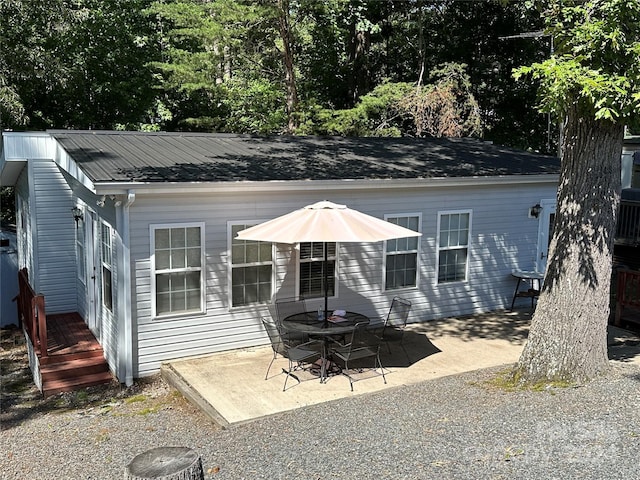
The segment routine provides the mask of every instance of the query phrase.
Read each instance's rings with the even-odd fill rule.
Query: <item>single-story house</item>
[[[263,137],[221,134],[51,130],[44,132],[3,132],[0,162],[0,185],[15,186],[19,267],[26,270],[31,287],[46,298],[46,315],[76,311],[98,339],[111,372],[123,383],[158,372],[163,361],[269,343],[260,321],[275,297],[320,298],[320,264],[313,245],[258,244],[234,239],[240,230],[324,199],[421,231],[418,241],[336,245],[329,262],[333,277],[330,307],[355,310],[375,319],[384,317],[394,296],[400,295],[412,301],[411,322],[490,311],[510,307],[516,283],[511,270],[543,268],[555,205],[560,166],[557,158],[512,149],[470,139]]]

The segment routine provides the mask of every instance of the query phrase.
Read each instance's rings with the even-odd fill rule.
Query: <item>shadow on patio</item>
[[[271,368],[269,378],[265,381],[265,373],[272,356],[272,350],[268,346],[230,351],[207,356],[176,361],[163,365],[162,371],[165,378],[223,427],[317,403],[399,387],[443,376],[516,362],[526,339],[530,314],[521,312],[497,312],[492,314],[438,320],[408,325],[404,340],[404,350],[398,345],[392,345],[390,355],[384,345],[381,351],[381,359],[385,369],[387,385],[379,374],[357,381],[351,393],[348,379],[343,375],[332,376],[322,385],[315,376],[302,374],[299,385],[295,380],[288,382],[287,390],[283,392],[284,375],[281,369],[287,365],[287,359],[278,357]]]
[[[310,373],[300,374],[300,384],[291,378],[287,385],[287,390],[283,392],[284,375],[281,368],[288,366],[287,360],[279,356],[271,367],[269,378],[265,380],[266,369],[272,357],[272,350],[269,346],[229,351],[207,356],[176,361],[163,365],[162,370],[164,378],[204,411],[217,423],[224,427],[318,403],[395,388],[445,376],[497,366],[512,364],[517,361],[527,338],[531,316],[530,311],[501,312],[437,320],[408,325],[404,340],[404,349],[393,344],[390,355],[382,345],[381,359],[385,369],[387,385],[379,374],[363,373],[351,393],[347,377],[340,375],[330,377],[322,384]],[[609,326],[609,353],[612,360],[640,363],[640,337],[632,332]]]

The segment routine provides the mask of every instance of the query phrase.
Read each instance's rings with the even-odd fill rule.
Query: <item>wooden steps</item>
[[[91,386],[105,384],[111,382],[113,378],[110,372],[105,372],[89,375],[85,375],[81,377],[43,382],[43,395],[45,398],[62,392],[67,392],[79,390]]]
[[[111,382],[114,378],[110,372],[102,348],[77,312],[73,312],[65,314],[57,314],[48,316],[48,356],[39,356],[42,385],[42,393],[46,397],[62,392],[78,390],[87,387]]]
[[[56,361],[49,361],[44,365],[41,366],[42,390],[43,395],[47,397],[62,392],[77,390],[85,387],[112,382],[113,378],[110,372],[106,361],[102,355],[102,352],[93,350],[84,354],[77,353],[70,359],[63,356],[56,358]]]

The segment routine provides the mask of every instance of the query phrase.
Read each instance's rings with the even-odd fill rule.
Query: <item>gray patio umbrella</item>
[[[236,239],[291,244],[306,242],[324,242],[324,311],[326,320],[328,311],[327,264],[327,243],[361,243],[376,242],[400,238],[421,236],[421,233],[406,228],[329,201],[321,201],[241,231],[237,235]]]

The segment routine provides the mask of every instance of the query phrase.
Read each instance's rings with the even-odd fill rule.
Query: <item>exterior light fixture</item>
[[[540,204],[538,203],[530,208],[530,216],[534,218],[538,218],[542,210],[542,208]]]
[[[71,210],[74,220],[76,224],[77,225],[79,221],[83,219],[83,214],[82,210],[78,206],[74,206]]]

